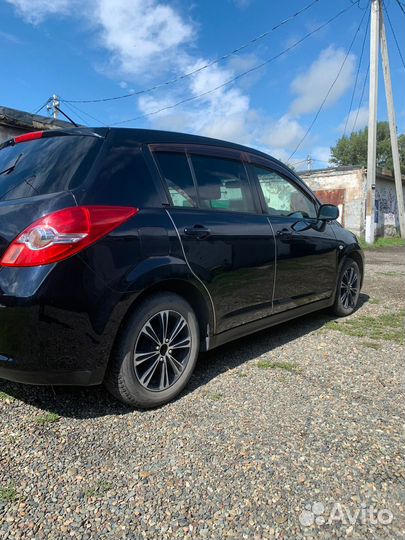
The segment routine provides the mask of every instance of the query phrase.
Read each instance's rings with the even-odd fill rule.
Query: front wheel
[[[361,273],[358,265],[353,259],[348,259],[344,264],[341,270],[338,282],[335,301],[332,310],[334,314],[340,317],[351,315],[356,310],[360,293]]]
[[[144,408],[157,407],[173,399],[186,385],[195,367],[199,349],[199,334],[197,321],[191,306],[181,297],[172,293],[160,293],[149,298],[140,305],[128,320],[120,336],[106,376],[105,384],[110,392],[121,401],[129,405]]]

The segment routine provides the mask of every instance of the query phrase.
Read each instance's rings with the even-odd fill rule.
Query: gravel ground
[[[202,356],[189,388],[177,401],[152,412],[133,411],[113,401],[102,388],[78,389],[27,387],[0,381],[0,539],[163,539],[167,538],[242,539],[404,539],[405,533],[403,440],[402,435],[404,394],[402,376],[404,359],[403,328],[392,330],[405,304],[405,264],[403,248],[367,252],[367,268],[361,308],[348,321],[336,323],[325,313],[315,314],[246,338]],[[382,339],[375,340],[366,334],[375,326]]]

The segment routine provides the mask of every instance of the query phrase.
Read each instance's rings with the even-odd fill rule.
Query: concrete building
[[[0,144],[6,140],[24,133],[33,131],[54,129],[58,129],[66,127],[73,127],[70,123],[48,117],[33,114],[6,107],[0,106]]]
[[[365,207],[364,202],[366,182],[366,169],[359,167],[339,167],[319,170],[305,171],[298,173],[316,194],[322,202],[336,204],[340,209],[340,223],[357,235],[363,236],[365,228]],[[377,169],[375,192],[375,219],[377,236],[396,236],[400,234],[397,203],[394,177],[390,170]],[[403,189],[405,193],[405,175],[402,175]]]

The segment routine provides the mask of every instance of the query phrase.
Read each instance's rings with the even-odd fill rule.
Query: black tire
[[[337,286],[335,302],[332,308],[332,312],[339,317],[344,317],[353,313],[357,308],[360,291],[361,277],[361,273],[358,265],[353,259],[347,259],[343,265],[340,273]]]
[[[173,293],[159,293],[150,297],[139,305],[127,321],[118,338],[105,378],[105,386],[119,400],[128,405],[141,408],[154,408],[167,403],[180,393],[189,381],[197,360],[199,349],[199,331],[196,317],[190,305],[181,297]],[[158,352],[153,351],[159,347],[157,339],[162,342]],[[183,328],[175,335],[176,328]],[[174,339],[169,342],[169,337]],[[168,348],[171,343],[172,349]]]

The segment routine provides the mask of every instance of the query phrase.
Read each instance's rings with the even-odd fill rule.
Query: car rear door
[[[267,214],[275,235],[277,254],[275,289],[273,303],[273,314],[299,306],[328,298],[333,294],[335,289],[338,258],[337,254],[338,244],[331,225],[316,219],[319,203],[307,187],[278,163],[251,155],[249,169],[253,180],[257,183],[264,210]]]
[[[259,210],[257,194],[252,188],[240,152],[229,149],[196,145],[152,145],[151,149],[172,203],[168,211],[181,239],[186,259],[195,275],[201,280],[211,296],[215,309],[217,333],[271,314],[275,266],[275,239],[266,217]]]

